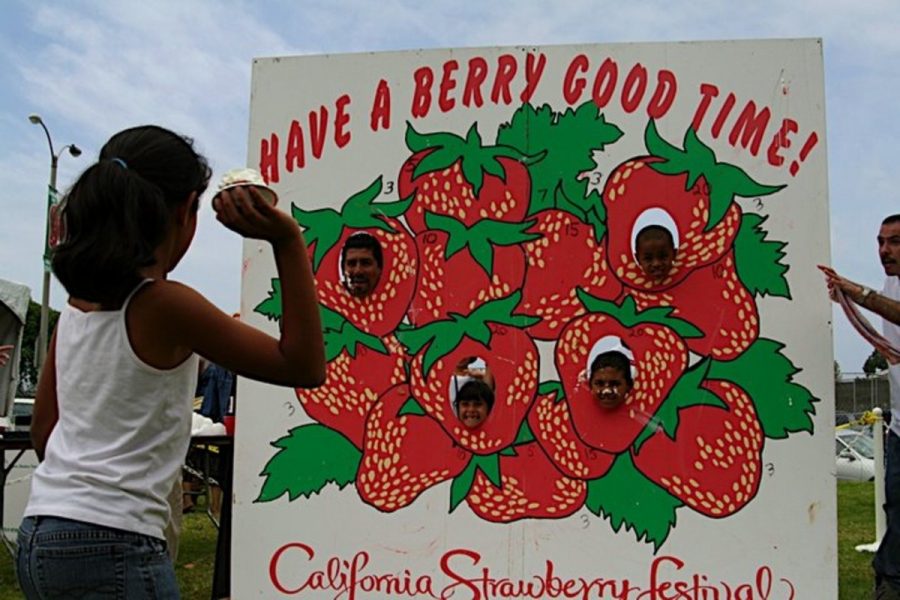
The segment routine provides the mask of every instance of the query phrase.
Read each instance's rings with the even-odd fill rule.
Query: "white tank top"
[[[56,384],[59,418],[47,442],[44,459],[34,473],[25,516],[57,516],[139,533],[161,539],[169,515],[167,496],[184,461],[190,438],[192,401],[197,380],[197,356],[193,355],[173,369],[161,370],[146,364],[134,352],[127,333],[125,315],[133,291],[120,310],[85,312],[67,304],[61,313],[56,332]]]

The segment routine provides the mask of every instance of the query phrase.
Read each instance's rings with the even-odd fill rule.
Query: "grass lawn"
[[[866,600],[871,597],[872,577],[870,564],[872,554],[856,552],[854,548],[857,544],[872,542],[874,537],[873,484],[840,482],[838,486],[839,556],[839,600]],[[184,600],[209,600],[216,538],[216,531],[203,511],[185,515],[184,528],[176,571]],[[0,600],[13,600],[21,597],[16,584],[11,558],[3,550],[0,554]]]
[[[871,598],[874,583],[871,565],[873,554],[857,552],[854,547],[859,544],[867,544],[873,542],[875,537],[874,512],[874,484],[870,482],[859,483],[853,482],[838,482],[838,553],[839,575],[839,600],[867,600]]]

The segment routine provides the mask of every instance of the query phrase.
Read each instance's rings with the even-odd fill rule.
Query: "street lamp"
[[[68,144],[62,147],[58,152],[54,152],[53,143],[48,129],[40,116],[32,113],[28,118],[32,124],[40,125],[46,136],[50,152],[51,162],[45,232],[44,267],[41,310],[40,317],[36,370],[39,375],[45,361],[47,349],[50,275],[49,256],[50,213],[51,205],[55,201],[58,160],[63,153],[67,151],[72,157],[78,157],[82,151],[74,144]]]

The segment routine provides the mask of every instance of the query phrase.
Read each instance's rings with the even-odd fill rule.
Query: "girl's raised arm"
[[[325,380],[325,364],[323,338],[313,275],[305,244],[298,225],[290,216],[266,202],[256,189],[248,186],[222,192],[215,197],[213,204],[219,222],[246,237],[266,240],[271,243],[281,284],[282,314],[280,339],[276,339],[231,317],[214,306],[193,289],[176,283],[152,286],[139,300],[154,305],[165,304],[165,316],[159,324],[167,330],[176,346],[191,350],[241,375],[267,382],[296,387],[317,387]]]

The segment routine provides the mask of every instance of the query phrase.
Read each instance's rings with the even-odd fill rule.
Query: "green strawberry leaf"
[[[528,168],[533,182],[528,216],[549,208],[565,210],[595,225],[606,222],[605,209],[596,190],[588,191],[591,178],[583,175],[596,172],[597,166],[593,157],[594,153],[604,151],[608,145],[616,142],[624,134],[617,126],[607,122],[604,116],[592,101],[588,101],[573,109],[569,107],[562,112],[554,112],[549,103],[537,108],[525,103],[516,111],[509,123],[501,124],[497,136],[498,143],[512,146],[526,154],[546,153],[543,159]],[[598,239],[603,238],[600,230]]]
[[[380,176],[366,188],[347,199],[342,208],[340,214],[346,227],[359,228],[374,227],[393,234],[397,230],[385,222],[384,218],[396,218],[402,216],[408,209],[414,199],[413,195],[401,200],[386,202],[374,202],[382,193],[382,179]]]
[[[703,337],[703,333],[691,323],[676,317],[671,317],[674,307],[654,307],[638,312],[633,296],[627,295],[619,305],[611,301],[596,298],[581,288],[576,288],[576,294],[582,304],[588,312],[606,314],[620,322],[623,326],[631,328],[637,325],[651,323],[662,325],[670,328],[683,338]]]
[[[335,331],[340,332],[343,328],[347,320],[339,313],[331,309],[322,303],[319,303],[320,320],[321,320],[323,331]]]
[[[716,158],[714,152],[700,141],[693,128],[689,128],[685,133],[683,143],[686,155],[692,158],[697,169],[690,174],[693,180],[689,180],[687,185],[688,189],[694,186],[701,173],[710,172],[716,163]]]
[[[561,382],[554,380],[540,382],[538,389],[538,395],[555,394],[554,403],[558,403],[566,399],[566,395]]]
[[[516,291],[508,296],[480,305],[466,318],[467,324],[493,323],[503,325],[510,325],[517,328],[524,329],[539,322],[541,318],[529,315],[514,313],[522,297],[522,291]]]
[[[485,166],[478,164],[474,161],[470,161],[463,160],[461,166],[463,177],[471,184],[476,197],[477,197],[483,184],[484,171]],[[477,124],[473,123],[468,132],[466,138],[466,146],[482,147],[480,135],[477,130]]]
[[[563,190],[561,183],[554,192],[554,208],[571,214],[581,221],[593,228],[595,240],[600,243],[606,233],[606,211],[602,201],[600,193],[596,190],[590,191],[586,199],[587,209],[570,200]]]
[[[481,471],[496,488],[500,489],[502,485],[502,480],[500,475],[499,454],[492,454],[487,456],[473,455],[467,466],[460,475],[453,479],[451,487],[449,512],[453,512],[465,498],[471,489],[477,471]]]
[[[485,455],[487,456],[473,455],[473,461],[477,467],[498,490],[502,487],[502,481],[500,471],[499,454]]]
[[[645,144],[650,154],[666,160],[649,164],[652,169],[660,173],[668,175],[687,174],[685,190],[691,190],[700,178],[704,178],[709,187],[710,199],[709,215],[704,231],[709,231],[723,219],[736,196],[746,197],[757,197],[771,194],[783,189],[784,185],[773,186],[758,183],[737,166],[717,161],[714,152],[699,139],[693,128],[689,128],[685,133],[682,150],[666,141],[660,136],[654,121],[650,119],[645,130]]]
[[[344,350],[351,358],[355,358],[360,346],[364,346],[387,356],[389,351],[384,343],[379,337],[362,331],[341,315],[320,303],[320,312],[323,329],[326,363],[336,359]]]
[[[648,479],[636,469],[629,454],[624,452],[616,459],[611,468],[603,477],[588,481],[585,507],[594,514],[608,519],[614,531],[618,533],[622,527],[633,531],[637,540],[652,543],[656,553],[667,538],[671,529],[676,523],[676,509],[682,506],[682,502]]]
[[[280,321],[282,314],[281,286],[279,278],[272,278],[271,283],[272,288],[268,293],[268,298],[262,301],[254,308],[254,312],[260,314],[270,320]]]
[[[398,417],[407,415],[422,416],[427,416],[427,414],[422,407],[414,398],[410,397],[399,410],[397,414]]]
[[[458,476],[453,479],[451,483],[449,512],[452,513],[465,498],[468,494],[474,481],[475,473],[474,455],[470,460],[466,468]]]
[[[475,198],[479,196],[484,180],[485,173],[506,181],[506,171],[499,158],[506,158],[522,162],[533,162],[535,158],[527,156],[515,148],[505,145],[485,146],[477,129],[477,123],[473,123],[464,139],[452,133],[442,132],[423,135],[415,131],[411,123],[407,121],[406,141],[409,148],[414,152],[430,150],[415,167],[412,175],[413,180],[427,173],[443,170],[448,168],[458,161],[464,178],[471,185]]]
[[[483,219],[469,227],[455,218],[426,211],[425,216],[425,224],[430,230],[442,231],[448,234],[444,257],[447,261],[460,250],[467,249],[474,262],[479,265],[489,278],[493,276],[494,246],[514,246],[540,238],[540,235],[526,232],[537,221],[528,221],[521,223],[512,223],[489,219]]]
[[[636,439],[633,445],[635,455],[639,454],[643,443],[661,429],[669,438],[674,440],[680,419],[679,410],[700,405],[707,405],[727,409],[727,405],[713,393],[700,386],[707,377],[710,366],[710,359],[704,359],[690,369],[684,372],[648,423]]]
[[[789,267],[781,262],[785,257],[786,242],[766,241],[767,231],[761,226],[769,218],[752,213],[744,213],[740,228],[735,239],[734,246],[735,261],[738,277],[754,296],[769,295],[791,299],[788,282],[785,276]]]
[[[553,203],[552,208],[566,212],[575,216],[580,220],[586,222],[589,218],[596,217],[596,212],[591,209],[587,209],[569,198],[566,194],[561,181],[553,191]],[[596,192],[591,192],[591,194],[596,194]],[[602,224],[605,226],[605,222]]]
[[[424,216],[425,225],[429,230],[441,231],[447,233],[447,241],[444,254],[445,260],[448,260],[464,248],[465,248],[468,242],[468,234],[469,230],[465,224],[450,216],[437,214],[429,211],[425,211]]]
[[[513,313],[521,299],[521,291],[517,291],[505,297],[483,304],[466,316],[451,312],[448,319],[435,321],[419,328],[394,332],[398,339],[407,349],[410,354],[417,354],[425,349],[422,364],[423,375],[426,376],[437,361],[457,347],[462,340],[467,337],[486,346],[490,344],[492,334],[489,324],[510,325],[522,330],[540,321],[538,317]]]
[[[448,168],[457,160],[460,153],[461,144],[457,143],[444,146],[438,146],[435,150],[424,156],[416,166],[413,172],[413,177],[419,177],[427,173],[441,171]]]
[[[354,481],[362,455],[358,449],[342,435],[331,429],[319,424],[310,424],[294,428],[285,436],[271,443],[278,451],[267,463],[260,475],[266,478],[256,502],[270,502],[286,494],[291,502],[301,496],[309,497],[320,492],[329,483],[335,483],[341,488]]]
[[[433,326],[437,322],[433,322],[418,328],[412,327],[399,328],[395,331],[395,335],[400,342],[410,354],[418,354],[423,348],[434,340],[440,332],[440,328]]]
[[[741,387],[752,398],[766,438],[785,439],[790,433],[802,431],[813,432],[812,415],[816,413],[814,404],[820,400],[812,395],[809,390],[793,381],[793,376],[801,371],[783,354],[784,344],[770,339],[760,338],[737,358],[731,361],[711,361],[708,379],[731,381]]]
[[[382,179],[380,175],[369,186],[347,199],[339,212],[331,208],[325,208],[306,211],[292,204],[292,216],[304,229],[305,240],[310,245],[314,244],[313,257],[313,270],[318,271],[321,261],[336,245],[346,229],[362,229],[373,228],[392,233],[397,231],[385,219],[398,217],[404,214],[414,199],[413,195],[405,199],[391,202],[375,203],[382,191]]]
[[[650,119],[645,129],[644,138],[645,145],[650,155],[667,159],[671,162],[673,161],[677,162],[682,156],[684,152],[663,138],[659,133],[654,120]]]
[[[460,139],[457,135],[440,132],[425,134],[420,134],[413,128],[411,123],[406,121],[405,141],[407,146],[414,153],[429,149],[439,148]]]
[[[527,419],[523,419],[516,437],[512,444],[512,446],[520,445],[531,442],[535,440],[533,433],[528,423]]]
[[[343,223],[339,213],[333,209],[327,208],[305,211],[292,204],[292,216],[299,225],[304,228],[304,237],[307,244],[313,247],[313,270],[317,271],[322,260],[328,252],[336,245],[340,238],[343,230]]]

